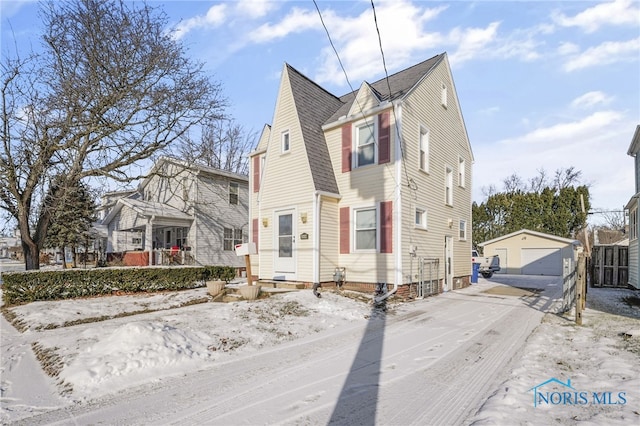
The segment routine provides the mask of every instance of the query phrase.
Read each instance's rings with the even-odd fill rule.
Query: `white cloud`
[[[576,44],[571,42],[565,42],[561,43],[557,50],[559,54],[564,56],[578,53],[580,51],[580,47]]]
[[[269,12],[275,8],[275,4],[273,1],[265,0],[241,0],[237,2],[236,10],[237,8],[237,14],[242,17],[248,17],[251,19],[255,19],[260,18],[266,16]]]
[[[640,36],[638,38],[626,41],[614,42],[605,42],[597,46],[589,48],[582,53],[571,56],[564,64],[563,69],[568,72],[590,67],[595,66],[630,61],[637,61],[639,57],[640,47]]]
[[[190,18],[179,23],[176,28],[174,36],[176,39],[180,39],[186,35],[186,34],[195,29],[206,28],[214,28],[220,26],[225,20],[227,16],[227,4],[218,4],[210,7],[205,15],[201,15]]]
[[[501,141],[501,144],[508,145],[515,145],[521,147],[527,145],[548,145],[551,147],[559,145],[576,144],[580,144],[583,139],[591,136],[600,129],[614,123],[618,122],[623,118],[622,114],[616,111],[598,111],[578,121],[557,124],[549,127],[545,127],[537,129],[520,137]]]
[[[412,55],[417,51],[421,52],[434,46],[444,46],[444,38],[440,33],[427,31],[428,23],[445,10],[447,6],[422,9],[407,1],[382,2],[376,6],[376,13],[387,69],[391,71],[403,67],[413,60]],[[379,74],[382,69],[382,60],[372,10],[368,9],[354,17],[342,17],[329,12],[322,12],[329,32],[350,78],[356,84],[356,80],[368,78]],[[345,81],[344,75],[331,48],[325,48],[321,55],[321,60],[315,80],[322,84],[328,82],[342,85]]]
[[[573,108],[583,109],[587,109],[600,104],[605,105],[610,103],[613,98],[600,91],[592,91],[586,93],[575,99],[570,103]]]
[[[549,172],[573,166],[582,172],[583,182],[590,184],[591,201],[594,206],[604,208],[621,207],[634,192],[633,173],[633,161],[626,153],[635,126],[634,121],[620,112],[608,110],[596,112],[574,120],[561,122],[536,129],[520,136],[493,142],[486,142],[474,147],[474,200],[483,201],[482,189],[494,184],[500,191],[503,179],[515,172],[525,181],[537,175],[540,168]]]
[[[248,40],[257,43],[266,43],[274,40],[281,39],[291,34],[300,33],[313,28],[320,28],[321,26],[317,13],[314,11],[305,10],[298,8],[293,8],[289,14],[276,24],[266,23],[260,26],[248,35]]]
[[[617,0],[612,2],[604,2],[583,11],[572,17],[556,12],[552,13],[552,18],[555,23],[564,27],[577,27],[581,28],[588,33],[596,32],[601,26],[610,25],[638,25],[640,13],[640,9],[630,0]]]
[[[455,28],[449,33],[447,42],[459,48],[451,54],[452,62],[460,63],[476,57],[480,51],[484,49],[488,45],[496,40],[497,36],[497,32],[500,22],[494,22],[485,28],[467,28],[463,30]]]

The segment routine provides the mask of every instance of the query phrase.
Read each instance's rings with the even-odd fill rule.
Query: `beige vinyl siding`
[[[321,197],[321,214],[320,232],[321,236],[320,247],[320,282],[325,282],[333,280],[334,269],[339,266],[339,203],[333,198]]]
[[[519,233],[511,237],[502,239],[495,242],[484,245],[483,250],[483,256],[490,256],[499,254],[498,249],[506,250],[507,257],[506,261],[501,258],[500,267],[508,274],[521,274],[524,266],[522,256],[523,250],[530,249],[560,249],[560,255],[562,259],[570,258],[575,261],[573,245],[569,243],[539,236],[528,233]]]
[[[402,253],[408,253],[410,244],[418,247],[417,257],[438,258],[440,262],[440,278],[444,277],[444,244],[445,236],[451,236],[453,240],[453,277],[469,276],[471,272],[470,254],[471,248],[471,220],[472,156],[463,123],[461,122],[458,102],[446,63],[442,62],[414,90],[403,105],[402,114],[402,128],[407,172],[417,185],[417,191],[410,190],[403,184],[402,243]],[[429,130],[429,173],[419,170],[419,138],[421,125]],[[447,165],[453,170],[453,206],[445,205],[445,169]],[[428,230],[415,228],[415,207],[426,208],[428,213]],[[459,187],[457,180],[459,158],[464,159],[465,169],[465,187]],[[458,237],[460,219],[467,221],[467,241],[460,241]],[[447,108],[442,107],[441,92],[442,82],[447,88]],[[403,256],[403,270],[409,271],[411,260],[408,256]]]
[[[393,201],[395,210],[396,171],[394,163],[378,164],[353,169],[349,172],[342,173],[341,166],[341,151],[342,131],[341,127],[328,129],[325,133],[338,186],[342,198],[339,202],[338,208],[350,206],[352,220],[354,208],[371,207],[378,206],[381,201]],[[358,277],[359,281],[375,283],[380,282],[394,283],[395,279],[395,255],[397,247],[393,246],[393,253],[386,254],[359,252],[352,251],[348,254],[339,254],[337,267],[345,267],[348,280]],[[395,143],[394,118],[392,113],[390,119],[391,130],[390,135],[391,159],[395,158]],[[350,236],[351,246],[353,246],[353,222],[350,227]],[[357,120],[363,119],[361,115],[353,118]],[[339,221],[336,221],[335,227],[339,227]],[[378,225],[381,220],[378,216]],[[382,231],[378,228],[378,234]]]
[[[365,83],[363,83],[349,112],[349,116],[353,116],[357,120],[362,118],[362,111],[367,111],[371,109],[379,106],[380,102],[376,95],[373,94],[369,85]]]
[[[297,213],[296,245],[299,250],[296,254],[297,281],[304,277],[310,280],[312,266],[310,254],[311,250],[301,250],[313,242],[312,227],[313,214],[312,210],[313,196],[315,190],[311,176],[307,155],[292,96],[288,77],[285,70],[283,74],[267,152],[264,164],[264,171],[260,189],[259,203],[256,207],[259,213],[260,233],[259,237],[260,251],[259,270],[261,279],[269,279],[273,276],[274,246],[274,211],[286,208],[295,208]],[[290,150],[286,153],[281,153],[281,136],[284,131],[289,131]],[[303,232],[309,233],[309,239],[300,245],[299,235]],[[307,224],[300,224],[300,212],[307,212]],[[269,218],[269,227],[262,226],[262,218]]]

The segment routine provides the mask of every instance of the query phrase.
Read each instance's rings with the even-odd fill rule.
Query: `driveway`
[[[192,375],[167,380],[110,397],[29,418],[28,424],[85,424],[106,422],[113,424],[378,424],[464,424],[507,376],[526,339],[539,324],[545,312],[556,309],[562,288],[561,277],[534,277],[495,275],[490,280],[482,279],[470,287],[401,305],[392,312],[373,308],[367,325],[356,324],[294,341],[247,356],[240,357]]]

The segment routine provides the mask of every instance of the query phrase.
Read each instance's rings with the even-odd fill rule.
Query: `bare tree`
[[[17,53],[12,57],[3,53],[1,82],[2,148],[0,155],[0,206],[18,222],[27,269],[39,269],[39,252],[43,244],[55,205],[44,206],[43,201],[50,190],[52,176],[65,176],[60,188],[74,188],[77,182],[93,178],[106,178],[125,183],[142,177],[130,174],[133,167],[168,148],[170,144],[207,118],[221,116],[226,103],[222,96],[220,85],[210,80],[202,71],[202,65],[187,58],[183,49],[167,30],[167,17],[161,10],[142,3],[134,4],[120,0],[66,0],[43,4],[41,11],[44,27],[42,54],[22,60]]]
[[[564,169],[557,169],[555,173],[554,178],[553,185],[557,192],[561,190],[561,189],[569,187],[580,183],[581,179],[582,171],[576,170],[574,166]]]
[[[513,174],[504,179],[503,182],[504,191],[507,193],[513,193],[519,191],[524,191],[524,185],[523,181],[521,177],[515,173]]]
[[[232,119],[221,118],[213,120],[208,120],[201,128],[200,140],[194,140],[188,135],[182,139],[178,147],[180,158],[184,159],[191,163],[195,163],[244,175],[248,175],[248,154],[254,147],[256,143],[257,133],[247,131]]]

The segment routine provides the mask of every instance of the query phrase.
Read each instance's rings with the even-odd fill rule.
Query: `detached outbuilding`
[[[577,240],[569,239],[539,232],[524,229],[519,231],[478,244],[483,248],[483,256],[499,255],[501,269],[499,273],[508,274],[533,275],[563,275],[563,259],[570,259],[575,262],[577,249],[582,244]]]

